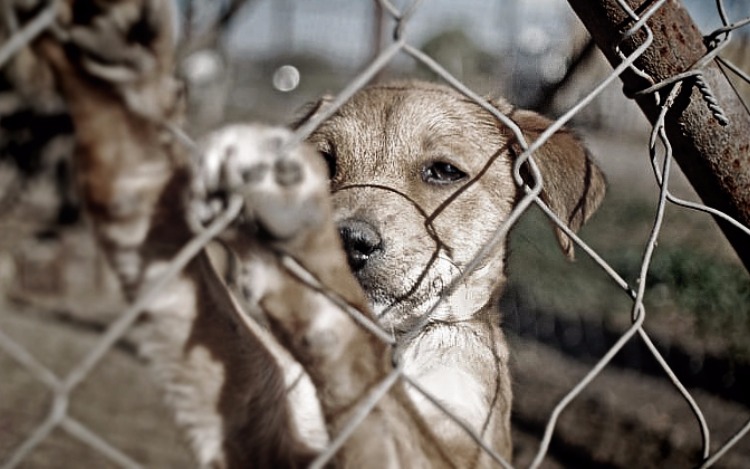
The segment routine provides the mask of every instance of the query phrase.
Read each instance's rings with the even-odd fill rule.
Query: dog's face
[[[397,330],[408,327],[410,320],[428,310],[444,290],[463,270],[511,212],[519,190],[513,181],[512,168],[517,146],[510,131],[479,105],[450,88],[431,84],[410,82],[371,87],[360,92],[319,127],[309,139],[329,162],[335,215],[351,266],[384,324]],[[539,162],[550,189],[544,195],[552,207],[576,229],[593,210],[603,194],[603,181],[599,172],[589,163],[583,148],[572,136],[566,134],[546,146],[558,145],[572,156],[559,158],[557,152]],[[488,303],[504,282],[505,242],[496,247],[435,311],[435,319],[452,321],[469,317]],[[494,102],[500,111],[517,119],[520,126],[529,132],[529,140],[546,126],[543,118],[524,111],[515,112],[506,102]],[[576,189],[559,191],[554,186],[568,183]],[[581,172],[588,173],[588,181],[578,182]],[[577,204],[584,214],[572,213]],[[572,199],[560,202],[559,197]]]

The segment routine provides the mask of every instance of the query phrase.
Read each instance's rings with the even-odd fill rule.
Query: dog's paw
[[[69,42],[79,56],[83,67],[91,74],[103,80],[114,83],[129,83],[137,81],[154,72],[163,60],[162,50],[166,47],[171,47],[175,40],[172,25],[174,14],[171,10],[171,3],[158,0],[124,0],[109,2],[101,2],[90,0],[73,2],[69,13]]]
[[[179,95],[179,87],[173,77],[173,66],[176,37],[174,30],[175,16],[173,2],[158,0],[117,0],[113,1],[82,0],[62,4],[54,36],[59,43],[65,46],[65,61],[69,61],[72,68],[113,90],[124,100],[130,112],[150,118],[163,118],[175,112],[176,99]]]
[[[291,132],[283,128],[254,125],[233,125],[211,133],[201,146],[201,157],[195,170],[192,197],[192,213],[201,224],[205,224],[217,216],[225,207],[229,196],[236,193],[242,197],[244,206],[239,223],[256,229],[256,233],[270,240],[289,240],[308,228],[318,226],[327,216],[324,202],[328,192],[326,169],[321,157],[305,144],[298,145],[293,148],[286,148],[286,143],[291,137]]]

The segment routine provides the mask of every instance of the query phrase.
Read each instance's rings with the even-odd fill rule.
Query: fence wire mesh
[[[547,456],[560,416],[610,364],[628,342],[640,339],[661,368],[663,373],[689,405],[702,441],[700,467],[711,467],[745,437],[750,429],[750,419],[729,438],[717,445],[711,440],[711,431],[701,408],[662,355],[646,330],[647,314],[644,298],[653,257],[660,239],[665,212],[669,203],[722,218],[750,238],[750,228],[715,209],[676,197],[669,188],[674,149],[665,129],[665,119],[682,87],[698,85],[705,100],[705,112],[713,114],[721,125],[731,124],[709,89],[701,79],[703,67],[716,59],[727,73],[749,84],[750,76],[729,59],[719,55],[738,30],[750,24],[750,18],[731,19],[722,1],[717,0],[716,8],[723,25],[706,35],[709,51],[693,68],[636,93],[652,96],[660,115],[651,128],[648,150],[654,177],[660,189],[650,235],[642,250],[639,273],[635,281],[628,281],[601,255],[576,234],[545,204],[540,195],[544,181],[534,161],[534,154],[553,135],[580,113],[626,70],[653,80],[634,64],[654,44],[649,19],[665,6],[666,0],[645,3],[642,9],[633,9],[623,0],[618,0],[618,5],[632,20],[632,27],[621,36],[623,41],[640,32],[647,37],[633,52],[626,55],[618,50],[621,60],[608,75],[558,118],[536,140],[527,142],[519,126],[410,41],[407,34],[416,11],[430,8],[429,2],[415,1],[401,9],[388,0],[380,0],[378,4],[393,23],[392,40],[368,65],[339,92],[327,108],[296,131],[297,140],[302,141],[399,56],[409,56],[429,69],[451,86],[489,112],[515,135],[523,149],[514,166],[515,181],[525,191],[509,217],[500,225],[452,284],[447,287],[434,305],[413,327],[416,332],[425,326],[440,303],[449,296],[453,288],[478,267],[481,261],[531,207],[536,206],[574,241],[575,245],[598,265],[602,274],[610,278],[630,300],[630,325],[572,389],[559,400],[549,416],[538,448],[529,467],[538,468]],[[241,208],[241,199],[236,197],[221,217],[183,248],[170,264],[170,268],[109,325],[86,355],[66,374],[57,373],[33,355],[10,335],[0,329],[0,349],[27,370],[28,374],[50,389],[53,397],[48,415],[21,443],[3,456],[3,468],[19,467],[56,429],[60,429],[101,454],[117,466],[132,468],[142,466],[137,460],[116,448],[72,415],[69,407],[71,396],[101,362],[103,358],[127,332],[162,288],[212,239],[232,222]],[[386,379],[376,386],[360,406],[352,419],[313,463],[311,467],[325,467],[381,398],[400,380],[432,402],[467,432],[500,467],[512,467],[512,462],[504,460],[471,427],[396,366]],[[51,2],[32,17],[21,21],[13,14],[11,1],[3,3],[2,19],[9,34],[0,50],[1,66],[45,32],[56,34],[56,2]],[[369,331],[392,347],[402,346],[391,334],[350,308],[342,306],[343,310]],[[284,265],[300,277],[315,278],[304,273],[305,268],[292,258],[283,258]],[[521,175],[522,167],[530,168],[531,183],[527,185]],[[176,129],[184,145],[193,146],[190,137]],[[326,286],[311,282],[310,288],[326,292]],[[325,293],[335,301],[335,293]]]

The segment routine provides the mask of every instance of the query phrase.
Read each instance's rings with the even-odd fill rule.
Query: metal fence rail
[[[670,168],[673,163],[673,140],[667,127],[670,114],[681,91],[694,86],[700,87],[704,96],[703,112],[729,128],[733,125],[709,90],[696,80],[721,50],[719,46],[712,47],[688,73],[678,73],[660,80],[660,85],[645,89],[656,109],[648,148],[655,178],[660,188],[656,214],[648,241],[643,247],[640,273],[635,283],[629,283],[599,254],[571,231],[545,204],[539,196],[544,182],[534,162],[534,152],[623,73],[629,73],[654,81],[637,63],[654,44],[655,36],[649,21],[670,3],[664,0],[645,2],[642,8],[632,8],[632,2],[614,1],[622,14],[630,18],[630,28],[622,33],[608,54],[616,58],[613,71],[582,99],[559,118],[534,141],[528,143],[517,125],[453,76],[442,66],[410,43],[406,34],[415,11],[429,7],[428,2],[415,1],[402,10],[388,0],[378,0],[384,13],[394,20],[393,41],[379,53],[361,73],[349,82],[324,112],[297,130],[296,137],[301,141],[401,53],[410,56],[433,71],[449,84],[492,114],[512,131],[524,149],[514,167],[515,180],[526,191],[507,220],[502,223],[454,283],[458,283],[475,268],[490,249],[508,234],[509,230],[532,205],[536,205],[586,253],[631,301],[631,325],[588,372],[558,403],[550,415],[539,447],[530,467],[539,467],[547,454],[560,415],[609,364],[614,356],[629,342],[640,339],[663,369],[664,373],[687,402],[695,415],[696,425],[702,437],[702,467],[709,467],[715,463],[750,431],[750,420],[716,450],[712,450],[710,429],[698,404],[672,371],[644,329],[648,317],[644,301],[647,274],[660,236],[665,208],[671,203],[718,217],[743,236],[744,242],[750,244],[750,229],[723,212],[707,206],[681,200],[670,192]],[[111,445],[71,415],[68,407],[71,395],[101,361],[103,357],[124,335],[164,284],[169,281],[218,233],[231,223],[241,207],[236,199],[223,215],[201,234],[184,247],[171,263],[171,268],[109,326],[86,356],[67,374],[60,377],[7,334],[0,330],[0,348],[26,369],[29,374],[53,391],[53,404],[47,418],[1,463],[8,469],[21,465],[33,450],[58,428],[99,452],[118,466],[130,468],[141,466],[136,460]],[[438,401],[397,368],[373,390],[344,431],[334,437],[330,445],[313,463],[313,467],[324,467],[376,403],[400,379],[437,405]],[[3,20],[11,33],[0,51],[0,66],[44,31],[54,28],[55,1],[22,26],[5,8]],[[732,22],[726,15],[722,0],[715,3],[724,25],[707,36],[729,42],[732,31],[750,24],[750,18]],[[455,420],[501,467],[513,467],[499,456],[457,416],[442,407],[447,418]],[[741,69],[722,59],[727,71],[750,83]],[[375,335],[394,347],[398,347],[387,333],[380,333],[376,325],[369,325]],[[525,186],[520,171],[525,165],[530,169],[532,183]],[[427,322],[436,305],[415,327],[421,327]],[[453,289],[449,286],[438,301],[443,301]],[[626,40],[631,46],[626,54],[621,46]],[[189,137],[181,134],[182,141],[190,146]],[[291,269],[304,268],[296,263]],[[362,318],[352,317],[360,323]]]

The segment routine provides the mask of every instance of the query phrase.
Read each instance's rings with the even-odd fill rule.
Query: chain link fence
[[[750,432],[750,419],[725,441],[714,442],[701,406],[672,370],[647,331],[648,317],[644,301],[652,259],[659,243],[666,209],[671,204],[712,215],[743,235],[744,242],[750,241],[750,228],[719,210],[676,197],[670,189],[674,146],[668,134],[666,123],[682,89],[697,86],[704,99],[704,111],[723,127],[731,128],[732,122],[702,77],[703,69],[715,59],[720,61],[725,72],[742,82],[750,83],[750,77],[728,59],[718,56],[736,35],[736,31],[750,23],[750,19],[730,19],[721,0],[715,3],[723,25],[707,35],[708,52],[688,70],[657,81],[636,64],[650,48],[669,46],[653,43],[655,36],[649,21],[670,3],[663,0],[647,2],[639,8],[632,8],[632,3],[621,0],[614,2],[629,21],[610,53],[618,57],[613,70],[558,118],[534,142],[527,142],[518,126],[409,40],[408,32],[415,14],[430,7],[429,2],[416,1],[400,8],[387,0],[380,0],[377,4],[381,12],[393,25],[391,42],[380,50],[364,69],[337,93],[330,107],[297,130],[296,137],[302,141],[322,122],[399,57],[408,56],[492,114],[513,132],[524,148],[515,165],[516,180],[521,182],[520,171],[526,164],[531,170],[533,184],[523,187],[524,194],[506,221],[499,226],[484,247],[453,282],[457,283],[470,274],[487,252],[503,239],[527,211],[536,206],[571,239],[628,298],[630,309],[616,314],[628,315],[630,326],[616,338],[593,366],[555,405],[542,432],[540,443],[529,463],[529,467],[540,467],[548,454],[562,414],[610,364],[621,350],[634,341],[641,341],[672,385],[688,404],[694,416],[694,425],[701,437],[700,467],[710,467],[721,459]],[[540,198],[543,182],[534,162],[534,153],[556,132],[578,115],[623,73],[636,74],[652,84],[633,95],[648,97],[655,112],[647,148],[659,194],[648,240],[643,247],[636,280],[629,281],[589,244],[567,228]],[[142,467],[136,457],[119,450],[82,422],[70,410],[71,397],[92,375],[109,351],[123,340],[142,312],[168,282],[212,239],[233,221],[240,209],[240,202],[236,201],[210,227],[184,247],[160,280],[151,285],[104,330],[87,353],[65,373],[56,372],[5,331],[0,329],[0,350],[24,367],[29,375],[49,389],[52,395],[50,409],[45,419],[21,442],[0,455],[4,468],[19,467],[54,431],[61,430],[94,450],[116,465],[123,467]],[[404,381],[442,409],[447,419],[454,419],[501,467],[512,467],[512,461],[505,461],[466,424],[397,367],[361,404],[356,416],[314,462],[312,467],[324,467],[385,393],[397,382]],[[3,2],[3,21],[10,34],[0,50],[0,64],[4,64],[41,34],[55,31],[56,3],[51,2],[32,17],[21,21],[9,9],[10,2]],[[352,318],[391,346],[396,346],[389,334],[349,309],[345,310]],[[619,45],[635,37],[640,41],[627,53]],[[416,327],[424,327],[437,305],[424,316]],[[180,132],[183,143],[192,148],[191,138]],[[438,304],[452,291],[449,285]],[[318,290],[324,286],[310,285]]]

